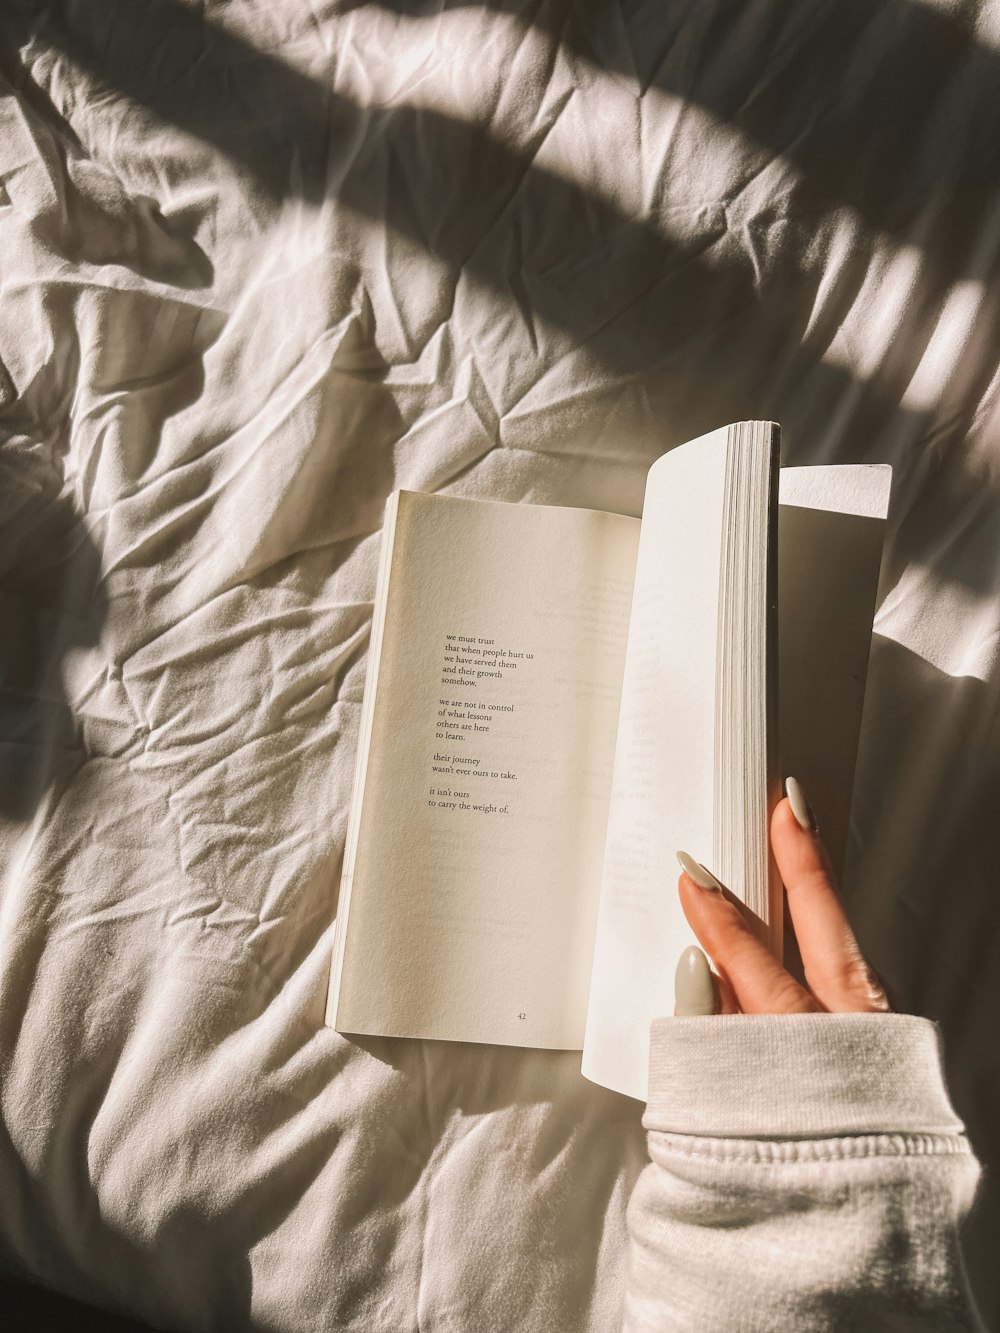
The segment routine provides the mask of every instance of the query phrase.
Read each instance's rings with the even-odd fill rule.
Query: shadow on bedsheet
[[[908,451],[940,420],[969,424],[992,376],[991,339],[1000,319],[1000,292],[986,244],[1000,175],[1000,57],[949,15],[912,0],[854,1],[791,10],[777,0],[748,5],[744,15],[728,4],[674,6],[633,51],[614,8],[589,0],[568,11],[561,5],[532,7],[530,25],[562,42],[594,70],[611,68],[705,108],[761,148],[730,200],[696,199],[691,208],[712,215],[688,236],[670,235],[534,160],[568,97],[544,114],[516,151],[479,125],[424,108],[361,106],[176,0],[151,0],[139,25],[128,23],[114,0],[80,0],[59,17],[18,0],[0,13],[0,30],[16,45],[34,37],[62,52],[96,84],[124,94],[150,114],[208,142],[245,175],[249,197],[277,205],[290,196],[317,205],[330,201],[418,247],[452,276],[407,334],[415,352],[450,315],[459,276],[592,357],[610,383],[641,383],[647,411],[629,429],[629,450],[650,457],[727,421],[752,417],[781,419],[790,462],[823,462],[837,441],[836,461],[897,462],[871,440]],[[867,276],[875,233],[888,234],[926,258],[913,274],[896,337],[871,376],[862,380],[825,355]],[[979,282],[981,304],[958,370],[936,403],[904,408],[902,401],[927,353],[955,282]],[[837,300],[818,318],[826,269],[809,258],[821,218],[844,206],[863,224],[836,274]],[[773,161],[793,163],[802,179],[779,186],[794,201],[734,223],[726,205]],[[472,4],[387,0],[386,10],[420,14],[473,9]],[[945,549],[938,573],[975,587],[983,567],[953,560]],[[951,484],[971,503],[982,488],[951,453]],[[767,271],[770,246],[786,247],[786,262]],[[927,88],[947,89],[946,116]],[[708,349],[692,371],[690,346]],[[498,12],[516,14],[516,0],[503,0]],[[508,404],[495,402],[497,432]],[[851,421],[848,458],[842,426]],[[766,67],[764,88],[753,80]]]
[[[32,476],[7,457],[0,465],[0,494],[4,497],[0,551],[0,818],[26,820],[34,813],[47,789],[78,767],[85,757],[80,724],[66,697],[61,671],[65,655],[77,647],[97,643],[107,615],[107,601],[99,582],[100,554],[69,500],[51,495],[52,475]]]
[[[1000,55],[976,38],[965,17],[915,0],[839,0],[791,9],[779,0],[733,6],[725,0],[637,8],[630,17],[642,40],[631,39],[621,8],[599,0],[530,5],[514,0],[379,0],[379,7],[403,16],[425,18],[473,8],[542,32],[595,70],[619,72],[645,90],[653,87],[700,106],[801,170],[809,180],[813,207],[847,204],[878,230],[904,236],[931,204],[934,226],[922,229],[919,244],[946,268],[954,261],[954,240],[966,235],[970,213],[1000,181],[1000,106],[992,94],[1000,79]],[[264,190],[279,198],[293,192],[317,202],[326,197],[341,155],[336,138],[364,110],[177,0],[150,0],[141,25],[124,21],[117,0],[79,0],[56,20],[28,0],[10,0],[2,25],[18,45],[34,33],[109,85],[248,167]],[[968,114],[960,152],[930,90],[949,88]],[[425,143],[446,129],[447,118],[424,114]]]
[[[0,1307],[5,1333],[55,1333],[58,1329],[69,1333],[155,1333],[151,1326],[129,1317],[92,1307],[28,1284],[0,1278]]]
[[[528,5],[516,0],[377,0],[378,6],[404,17],[429,18],[464,10],[507,15],[511,21],[545,33],[588,68],[619,74],[643,91],[653,88],[696,105],[798,168],[809,180],[809,204],[819,209],[847,204],[879,231],[904,236],[931,202],[939,212],[918,243],[947,267],[954,258],[953,240],[963,241],[972,202],[967,192],[986,191],[1000,185],[1000,106],[990,92],[1000,80],[1000,56],[994,48],[978,40],[964,11],[914,0],[821,0],[791,8],[780,0],[685,0],[681,3],[620,6],[601,0],[549,1]],[[934,92],[961,80],[960,103],[977,108],[958,152],[942,121]]]
[[[48,199],[32,198],[33,215],[29,226],[36,237],[62,258],[74,264],[125,267],[147,281],[184,289],[203,289],[212,283],[213,270],[207,256],[181,226],[164,217],[153,197],[128,195],[115,174],[92,160],[66,118],[10,52],[0,48],[0,100],[16,97],[26,125],[7,128],[7,133],[17,137],[26,128],[28,141],[16,146],[44,164],[50,189]],[[18,199],[22,185],[13,188],[13,198]]]
[[[90,507],[103,467],[134,483],[146,473],[156,455],[164,422],[198,398],[204,386],[203,355],[221,331],[221,317],[166,291],[107,290],[100,303],[100,318],[90,327],[100,346],[81,373],[79,335],[64,289],[46,297],[52,353],[33,379],[5,398],[0,384],[0,673],[0,816],[25,821],[38,809],[44,793],[93,758],[123,754],[143,741],[144,725],[119,706],[119,718],[101,702],[101,691],[120,670],[120,663],[105,662],[105,681],[86,680],[75,704],[68,697],[64,673],[73,650],[98,644],[108,619],[108,595],[103,580],[99,536],[107,521],[106,505],[97,502],[86,520],[79,511]],[[76,457],[77,473],[68,486],[66,471],[73,407],[83,411],[97,384],[105,402],[118,395],[113,428],[106,431],[86,458]],[[160,330],[156,353],[150,351],[153,329]]]
[[[6,1237],[0,1247],[0,1327],[7,1333],[52,1333],[56,1330],[99,1330],[105,1333],[139,1333],[149,1327],[168,1331],[180,1329],[250,1330],[269,1333],[275,1328],[267,1318],[251,1317],[253,1286],[251,1256],[255,1247],[274,1233],[306,1194],[339,1134],[327,1127],[284,1156],[276,1155],[256,1179],[250,1203],[236,1195],[225,1206],[190,1203],[164,1210],[154,1232],[141,1242],[103,1216],[100,1197],[89,1178],[86,1157],[76,1160],[73,1183],[57,1171],[51,1180],[32,1176],[0,1125],[0,1165],[6,1198],[33,1197],[36,1215],[28,1233],[28,1248],[39,1269],[26,1280],[22,1264],[11,1265]],[[76,1234],[83,1218],[88,1232],[85,1252]],[[48,1231],[38,1235],[39,1219],[47,1219]],[[318,1083],[311,1095],[319,1097],[323,1089]],[[11,1162],[21,1178],[11,1179]],[[50,1275],[54,1279],[51,1290],[43,1284]],[[325,1087],[330,1070],[320,1071]]]

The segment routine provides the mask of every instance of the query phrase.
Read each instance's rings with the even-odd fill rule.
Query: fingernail
[[[793,813],[797,822],[804,831],[814,833],[819,830],[814,811],[804,790],[799,782],[793,777],[787,777],[785,781],[785,790]]]
[[[678,1016],[701,1016],[714,1014],[716,1010],[716,994],[710,967],[706,956],[700,948],[691,945],[681,954],[675,974],[675,1011]]]
[[[721,891],[722,886],[715,876],[705,867],[684,851],[678,851],[676,855],[679,863],[684,871],[694,882],[700,888],[711,891]]]

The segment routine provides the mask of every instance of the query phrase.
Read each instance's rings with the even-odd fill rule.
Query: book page
[[[782,771],[801,780],[818,814],[823,840],[838,878],[842,875],[848,834],[851,796],[860,735],[869,651],[892,473],[888,465],[845,465],[786,468],[781,471],[779,494],[779,730]]]
[[[399,497],[367,766],[350,884],[345,884],[350,916],[341,934],[342,964],[331,991],[330,1021],[341,1031],[572,1049],[582,1046],[628,619],[638,540],[638,519],[559,507],[503,504],[402,492]]]
[[[673,450],[654,464],[647,481],[629,638],[583,1061],[583,1074],[597,1082],[639,1098],[646,1098],[649,1032],[651,1018],[673,1012],[673,973],[680,950],[694,941],[678,902],[676,850],[683,849],[706,863],[712,855],[716,669],[721,534],[726,476],[727,433],[724,429]]]

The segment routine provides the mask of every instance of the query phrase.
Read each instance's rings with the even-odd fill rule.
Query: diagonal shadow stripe
[[[632,4],[624,16],[603,0],[580,0],[571,7],[554,1],[529,7],[531,26],[551,35],[593,70],[618,70],[643,89],[655,87],[700,106],[804,173],[801,201],[812,213],[847,204],[876,229],[920,243],[946,269],[982,211],[993,206],[1000,176],[1000,55],[977,40],[964,19],[915,0],[814,0],[790,7],[781,0],[693,0],[679,4]],[[331,140],[356,126],[359,108],[177,0],[145,0],[140,23],[115,0],[58,0],[41,7],[26,0],[8,0],[0,24],[10,43],[21,45],[32,35],[57,48],[93,75],[252,170],[262,190],[278,198],[295,192],[314,203],[323,197],[328,178],[330,142],[316,128],[328,124]],[[382,7],[413,18],[475,8],[468,0],[382,0]],[[516,0],[501,0],[482,9],[524,24],[524,6]],[[632,46],[624,24],[633,22],[650,40]]]
[[[794,165],[805,176],[811,205],[819,210],[847,204],[879,231],[905,236],[930,205],[940,212],[934,231],[920,239],[942,261],[952,249],[948,226],[967,227],[970,211],[1000,184],[1000,53],[978,40],[968,13],[912,0],[807,0],[792,6],[781,0],[634,0],[623,5],[587,0],[568,5],[551,0],[527,6],[518,0],[377,0],[383,8],[410,18],[438,16],[472,8],[500,14],[548,33],[589,68],[620,73],[642,91],[653,87],[703,108],[769,152]]]
[[[790,217],[764,220],[788,225],[778,272],[759,271],[741,239],[730,237],[722,214],[687,241],[663,233],[655,218],[636,218],[532,160],[552,121],[542,122],[515,151],[475,124],[407,105],[379,111],[357,105],[175,0],[149,0],[140,26],[113,0],[72,0],[40,10],[17,0],[0,17],[8,42],[52,45],[97,79],[219,151],[250,174],[254,190],[276,203],[291,195],[316,204],[329,200],[388,227],[440,264],[438,305],[411,334],[417,344],[448,315],[458,282],[469,279],[547,325],[609,373],[631,381],[648,375],[656,433],[635,446],[652,452],[733,418],[774,416],[783,419],[791,441],[808,427],[814,460],[823,458],[823,429],[849,412],[858,460],[872,459],[871,441],[920,438],[925,414],[901,410],[900,402],[927,347],[951,283],[964,270],[997,202],[995,192],[979,188],[996,156],[994,147],[949,153],[938,188],[926,171],[906,204],[926,257],[908,300],[903,326],[868,383],[821,357],[866,276],[873,241],[861,237],[839,273],[835,317],[823,327],[809,327],[826,264],[809,256],[831,192],[806,180],[795,192]],[[703,82],[701,101],[768,126],[760,106],[739,110],[740,95],[722,91],[724,72],[749,64],[756,75],[779,39],[779,8],[767,0],[737,10],[711,3],[705,10],[746,35],[749,15],[772,15],[754,49],[696,73],[712,25],[696,41],[680,34],[677,6],[669,8],[667,35],[645,63],[678,91]],[[905,50],[940,38],[944,49],[917,68],[957,71],[968,58],[971,73],[954,92],[970,115],[983,102],[986,125],[997,110],[981,85],[999,70],[994,56],[920,5],[891,0],[867,15],[895,14]],[[829,93],[826,47],[814,45],[808,58],[788,57],[767,80],[767,105],[783,105],[773,88],[788,87],[788,109],[770,125],[771,136],[823,172],[827,164],[809,148],[815,125],[795,120],[814,73]],[[1000,299],[996,283],[986,289],[959,383],[950,390],[951,435],[960,435],[989,384]],[[533,13],[583,50],[595,5],[564,12],[542,4]],[[920,155],[920,126],[898,130],[895,109],[853,98],[849,121],[868,115],[875,138],[885,123]],[[975,587],[987,586],[990,570],[945,546],[937,573]],[[949,507],[982,490],[981,480],[965,477],[953,456],[949,468]],[[869,179],[883,159],[884,142],[860,153],[859,179]],[[904,525],[893,556],[902,564],[920,556]],[[816,41],[835,6],[809,5]],[[885,213],[895,192],[884,188],[869,213]],[[864,37],[858,4],[843,10]],[[701,349],[703,370],[691,377],[692,348]],[[838,113],[834,103],[816,121],[833,125]],[[517,397],[495,404],[502,417]],[[902,56],[888,66],[901,79]],[[893,215],[902,230],[907,215],[903,209]]]

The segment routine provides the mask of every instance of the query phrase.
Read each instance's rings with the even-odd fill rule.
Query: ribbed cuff
[[[931,1021],[908,1014],[794,1014],[662,1018],[652,1023],[648,1106],[643,1121],[647,1129],[704,1136],[804,1138],[875,1133],[961,1133],[964,1127],[951,1106],[944,1083],[937,1029]]]

